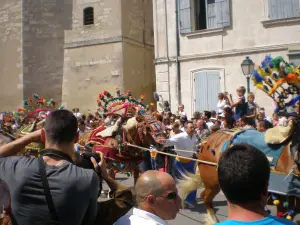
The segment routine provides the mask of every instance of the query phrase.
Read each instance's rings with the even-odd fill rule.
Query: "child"
[[[255,119],[257,115],[257,113],[258,105],[254,102],[255,96],[252,92],[249,92],[248,97],[246,116],[245,116],[247,119],[249,125],[254,127],[255,125]]]
[[[231,107],[235,107],[235,111],[234,120],[238,120],[238,119],[246,114],[246,103],[244,95],[245,95],[246,90],[244,86],[240,86],[237,90],[237,94],[239,98],[238,99],[236,102],[233,102],[231,93],[229,96],[230,105]]]

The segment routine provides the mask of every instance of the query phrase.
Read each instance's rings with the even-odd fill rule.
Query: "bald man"
[[[174,220],[181,207],[181,200],[179,196],[175,181],[172,176],[164,172],[157,171],[153,170],[150,170],[143,173],[138,179],[135,188],[136,196],[136,200],[138,207],[133,209],[133,213],[130,215],[126,215],[120,218],[115,224],[116,225],[167,225],[166,220]]]

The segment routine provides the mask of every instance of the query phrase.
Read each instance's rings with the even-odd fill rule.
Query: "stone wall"
[[[142,1],[136,0],[129,0],[125,1],[122,1],[122,24],[123,38],[124,84],[125,90],[132,90],[134,96],[138,98],[140,94],[144,93],[146,94],[145,101],[147,103],[153,101],[153,93],[155,90],[155,76],[153,58],[154,60],[154,48],[153,25],[152,0],[146,0]]]
[[[22,72],[22,64],[21,31],[21,0],[0,0],[0,50],[1,54],[0,59],[0,111],[5,111],[16,110],[17,108],[22,106],[23,91]]]
[[[63,105],[69,109],[77,107],[83,110],[93,110],[97,109],[97,104],[96,102],[98,94],[106,90],[115,95],[116,87],[123,87],[123,72],[122,49],[122,43],[113,43],[115,44],[110,44],[94,46],[88,46],[79,48],[65,49],[65,61],[63,87]]]
[[[64,53],[64,29],[71,29],[72,7],[72,0],[23,0],[23,67],[24,97],[26,98],[36,93],[48,99],[53,98],[60,105],[62,98],[62,85],[63,75]]]

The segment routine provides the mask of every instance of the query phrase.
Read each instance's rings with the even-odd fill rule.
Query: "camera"
[[[81,153],[75,152],[73,158],[73,160],[74,164],[80,167],[87,169],[94,169],[93,163],[91,161],[91,157],[93,157],[96,161],[98,164],[101,160],[100,155],[97,153],[89,152],[85,152]]]

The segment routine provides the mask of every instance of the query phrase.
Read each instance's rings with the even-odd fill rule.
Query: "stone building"
[[[183,103],[190,117],[195,110],[211,110],[216,108],[218,92],[228,92],[236,96],[236,88],[241,85],[246,86],[246,79],[241,68],[242,61],[248,56],[258,65],[268,53],[273,57],[282,56],[287,60],[300,65],[300,15],[299,0],[253,0],[249,1],[233,0],[153,0],[154,21],[155,59],[156,80],[157,90],[164,100],[170,100],[172,111],[176,111],[179,103]],[[261,106],[265,107],[269,115],[273,112],[274,106],[271,100],[261,91],[256,89],[251,82],[250,88],[256,95],[256,102]]]
[[[155,86],[153,32],[153,25],[152,0],[63,0],[1,0],[0,5],[0,50],[1,54],[0,67],[0,110],[14,110],[22,105],[22,100],[36,93],[48,99],[52,98],[69,108],[77,107],[83,110],[93,110],[97,108],[96,100],[99,93],[106,90],[114,94],[117,87],[124,91],[130,89],[134,95],[146,94],[146,102],[150,102]]]

